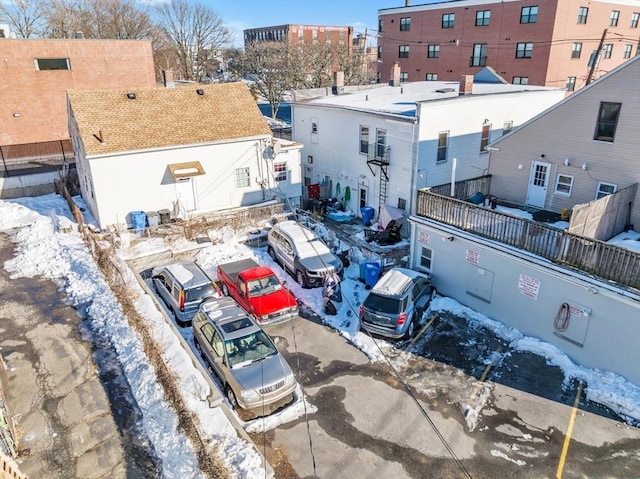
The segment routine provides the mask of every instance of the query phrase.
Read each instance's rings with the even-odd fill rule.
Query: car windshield
[[[307,241],[303,241],[297,244],[298,253],[299,257],[304,258],[319,256],[330,252],[329,248],[325,244],[321,239],[316,237],[311,239]]]
[[[186,290],[186,296],[185,301],[189,303],[190,302],[200,301],[206,297],[211,296],[215,296],[215,292],[211,283],[207,283],[197,287],[193,287]]]
[[[392,314],[399,314],[401,310],[401,300],[380,296],[374,293],[370,293],[367,297],[364,302],[364,307],[369,310],[375,312],[379,313]]]
[[[261,295],[269,294],[275,291],[282,289],[282,286],[278,280],[274,275],[271,275],[266,277],[254,280],[248,281],[248,286],[249,296],[252,297],[263,296]]]
[[[277,354],[277,350],[265,332],[259,330],[245,336],[226,341],[225,344],[230,368],[238,368],[243,367],[257,361],[260,361]]]

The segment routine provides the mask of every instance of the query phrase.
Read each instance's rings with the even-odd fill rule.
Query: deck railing
[[[547,259],[555,263],[578,269],[594,276],[640,290],[640,253],[623,248],[601,241],[577,235],[540,223],[435,193],[429,190],[418,190],[416,215],[431,219],[489,239],[527,251]]]

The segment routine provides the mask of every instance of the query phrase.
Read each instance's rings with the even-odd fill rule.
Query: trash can
[[[366,262],[365,265],[365,287],[370,288],[374,286],[377,282],[380,276],[381,270],[381,265],[377,262]]]
[[[374,209],[369,206],[365,206],[361,208],[362,219],[363,225],[367,226],[371,225],[374,214]]]
[[[147,224],[149,228],[157,228],[159,224],[159,213],[156,211],[148,211],[147,213],[146,211]]]
[[[158,211],[159,215],[159,220],[160,224],[166,224],[170,223],[170,210],[168,209],[162,209]]]
[[[132,228],[140,233],[145,228],[146,224],[146,213],[143,211],[131,211]]]

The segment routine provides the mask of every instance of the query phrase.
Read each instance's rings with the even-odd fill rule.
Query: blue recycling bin
[[[139,232],[145,229],[146,223],[146,213],[143,211],[131,211],[132,228]]]
[[[376,262],[365,262],[360,264],[360,277],[364,282],[367,289],[373,287],[377,282],[380,276],[381,272],[381,267],[380,263]]]
[[[371,225],[374,214],[374,209],[369,206],[365,206],[361,208],[362,219],[363,225],[367,226]]]

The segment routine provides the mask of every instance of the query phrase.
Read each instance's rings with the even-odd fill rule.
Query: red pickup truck
[[[239,305],[255,317],[258,322],[264,325],[273,324],[289,320],[298,315],[298,305],[296,300],[290,292],[285,288],[271,269],[258,265],[253,259],[243,259],[234,262],[218,265],[217,271],[223,294],[234,298]]]

